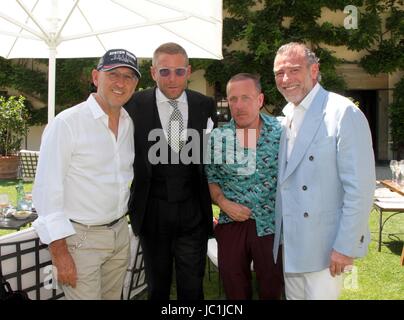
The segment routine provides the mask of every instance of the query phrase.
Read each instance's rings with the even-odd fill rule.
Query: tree
[[[393,97],[393,102],[390,106],[389,111],[389,115],[391,122],[390,127],[390,131],[393,143],[392,148],[395,153],[395,159],[404,159],[404,79],[401,79],[396,85],[394,90]]]
[[[344,80],[336,72],[336,67],[341,61],[335,57],[331,51],[325,48],[324,44],[339,46],[345,45],[352,50],[359,50],[366,49],[369,53],[358,62],[368,73],[391,72],[403,68],[403,56],[404,52],[402,40],[404,25],[403,12],[400,8],[402,0],[379,1],[375,0],[352,0],[349,4],[359,9],[359,29],[347,29],[343,25],[337,26],[327,22],[321,24],[317,22],[321,15],[321,11],[324,7],[334,11],[339,10],[343,11],[347,3],[340,0],[304,0],[300,1],[292,0],[224,0],[224,6],[229,15],[224,21],[223,44],[229,46],[234,41],[244,41],[247,47],[247,51],[225,49],[223,61],[212,61],[206,65],[206,78],[211,84],[215,84],[223,96],[225,95],[225,84],[232,75],[239,72],[250,72],[260,74],[264,92],[267,104],[275,105],[274,113],[279,114],[284,101],[276,88],[273,77],[273,60],[280,45],[292,41],[307,42],[320,58],[322,78],[322,84],[328,89],[341,93],[346,87]],[[383,19],[382,15],[388,15],[387,19]]]
[[[26,133],[27,129],[26,125],[28,119],[27,110],[24,104],[25,98],[22,96],[17,97],[13,96],[7,98],[0,95],[0,156],[4,156],[15,155],[19,151],[22,140]]]
[[[45,104],[44,108],[38,110],[33,108],[28,98],[26,102],[30,116],[29,125],[38,125],[47,123],[47,107],[48,91],[47,68],[48,60],[44,59],[20,59],[12,61],[0,57],[0,87],[10,87],[16,89],[23,95],[33,97]],[[57,79],[56,86],[56,111],[58,112],[79,102],[86,98],[90,90],[91,80],[91,69],[96,65],[97,59],[81,59],[57,59],[56,70]],[[34,61],[45,66],[43,69],[34,67]]]
[[[359,23],[360,27],[357,29],[352,29],[349,33],[349,37],[347,40],[347,47],[352,50],[366,50],[367,54],[360,60],[359,64],[370,74],[374,75],[380,73],[390,73],[404,69],[404,13],[403,9],[404,1],[400,0],[385,0],[381,1],[371,0],[363,1]]]
[[[366,50],[367,54],[360,60],[359,64],[370,74],[374,75],[380,73],[392,73],[396,71],[404,70],[404,13],[403,9],[404,1],[400,0],[388,0],[382,1],[370,0],[365,2],[362,10],[359,29],[351,31],[347,44],[348,48],[354,50]],[[390,128],[390,132],[392,140],[392,150],[396,153],[396,157],[400,159],[404,157],[404,78],[396,84],[393,94],[393,103],[389,106]]]

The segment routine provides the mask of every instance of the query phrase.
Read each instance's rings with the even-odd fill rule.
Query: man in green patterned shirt
[[[208,179],[212,201],[220,207],[219,223],[215,228],[215,234],[218,244],[219,271],[227,299],[252,299],[251,268],[252,261],[258,283],[259,299],[280,299],[283,291],[282,259],[279,255],[275,264],[272,253],[275,227],[274,220],[275,216],[274,212],[278,165],[278,154],[281,125],[276,118],[260,113],[264,100],[258,75],[240,73],[230,78],[226,89],[232,120],[227,124],[212,131],[210,138],[205,168]]]

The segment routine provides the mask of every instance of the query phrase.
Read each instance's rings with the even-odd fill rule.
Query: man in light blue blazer
[[[342,274],[345,267],[353,264],[353,258],[365,256],[370,239],[368,222],[375,186],[375,167],[371,136],[367,120],[362,112],[348,99],[340,95],[324,90],[317,81],[320,76],[318,58],[304,44],[290,43],[279,48],[274,61],[274,71],[277,88],[289,103],[285,107],[284,129],[280,141],[278,187],[276,201],[276,232],[274,248],[274,257],[276,262],[279,243],[284,243],[281,247],[283,251],[286,299],[338,299],[342,286]]]

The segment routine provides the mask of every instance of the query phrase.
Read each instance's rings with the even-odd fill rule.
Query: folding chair
[[[52,263],[47,245],[41,243],[34,230],[30,228],[10,235],[10,237],[5,236],[0,238],[0,266],[4,279],[9,282],[13,290],[22,290],[26,292],[31,300],[51,300],[60,299],[64,297],[62,290],[57,287],[57,283],[53,282],[52,269]]]
[[[132,231],[130,224],[129,226],[131,253],[129,268],[127,269],[127,273],[125,277],[123,289],[121,297],[124,300],[133,300],[137,298],[147,287],[145,276],[145,271],[143,255],[142,250],[140,243],[139,238],[134,235]]]
[[[18,173],[19,178],[23,180],[24,181],[33,181],[35,178],[36,171],[39,155],[39,151],[21,150],[20,149],[19,156],[19,175]]]

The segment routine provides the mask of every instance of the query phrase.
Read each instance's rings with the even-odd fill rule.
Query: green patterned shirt
[[[274,117],[261,113],[260,116],[263,123],[256,149],[241,148],[236,138],[235,124],[233,119],[222,127],[214,129],[211,134],[208,148],[207,161],[205,168],[209,183],[217,183],[226,198],[250,208],[252,212],[252,219],[256,220],[257,235],[262,236],[274,233],[275,227],[275,203],[278,167],[278,158],[279,142],[282,128],[279,121]],[[221,211],[219,218],[219,223],[228,223],[233,221],[228,215]]]

